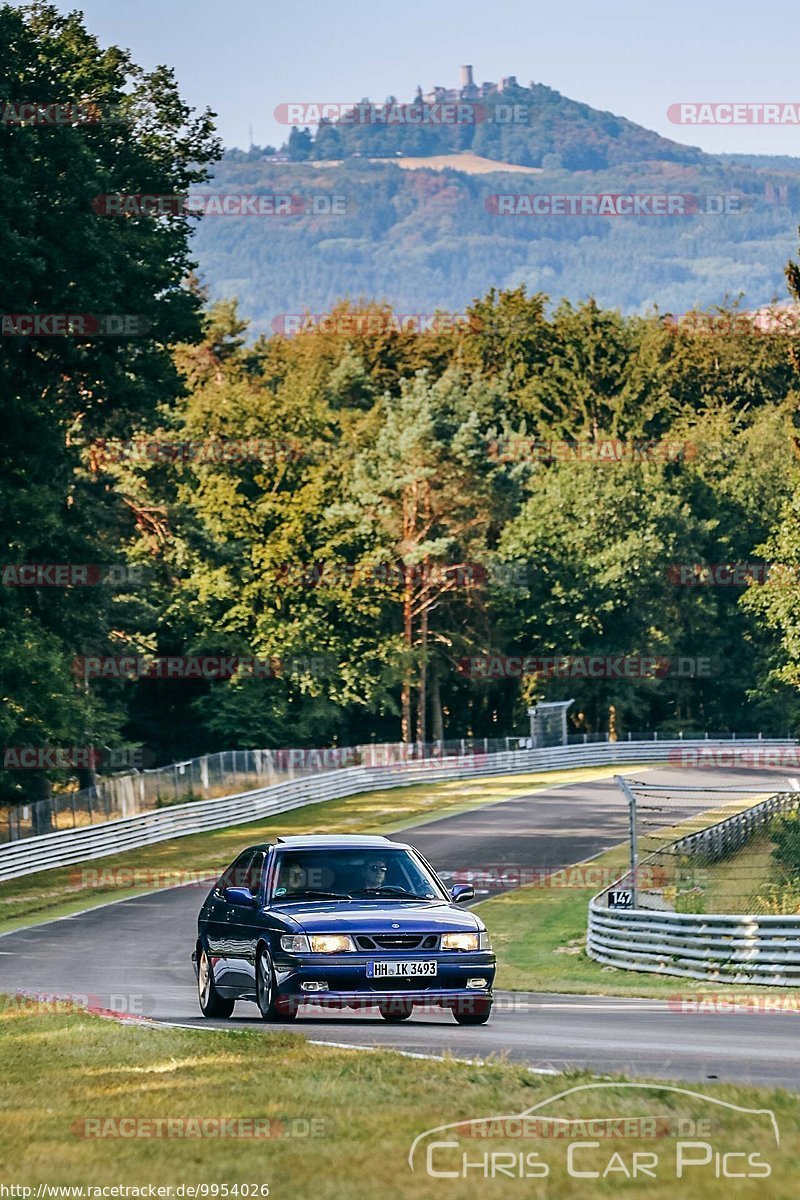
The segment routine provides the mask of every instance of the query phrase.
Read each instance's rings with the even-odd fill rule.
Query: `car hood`
[[[445,930],[461,930],[472,931],[485,929],[483,923],[473,914],[443,901],[394,902],[358,900],[310,902],[306,901],[276,906],[273,911],[301,927],[304,932],[352,932],[375,933],[396,931],[419,932],[439,932]]]

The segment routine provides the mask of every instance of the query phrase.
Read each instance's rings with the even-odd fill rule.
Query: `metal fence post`
[[[630,844],[630,860],[632,903],[632,909],[637,907],[638,842],[637,825],[637,812],[635,795],[623,776],[614,776],[614,780],[628,801],[629,809]]]

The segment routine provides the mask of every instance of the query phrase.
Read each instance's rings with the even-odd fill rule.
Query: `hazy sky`
[[[391,94],[410,99],[416,86],[456,85],[460,64],[472,63],[479,82],[516,74],[520,83],[542,82],[577,100],[627,117],[672,138],[713,151],[800,154],[800,127],[685,127],[670,124],[665,113],[670,104],[681,101],[756,101],[800,103],[797,63],[800,5],[796,0],[773,0],[768,6],[747,0],[682,0],[603,3],[598,0],[405,0],[401,3],[309,0],[285,4],[269,0],[134,0],[87,0],[82,4],[57,2],[64,12],[79,7],[102,43],[114,42],[130,49],[135,59],[146,68],[162,61],[174,67],[186,101],[218,112],[218,126],[226,145],[248,145],[250,125],[257,144],[283,142],[288,130],[273,119],[274,108],[282,102],[380,100]]]

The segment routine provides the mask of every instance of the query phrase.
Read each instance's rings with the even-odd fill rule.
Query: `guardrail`
[[[21,799],[16,803],[0,803],[0,843],[133,816],[162,807],[202,799],[219,798],[299,779],[311,774],[353,766],[383,766],[389,763],[435,759],[535,748],[529,737],[511,735],[500,737],[457,738],[425,743],[374,743],[323,748],[288,748],[228,750],[176,762],[163,767],[99,776],[93,786],[78,790],[54,791],[49,797],[35,801]],[[721,742],[733,749],[754,740],[763,741],[763,734],[690,732],[685,730],[672,736],[691,748],[678,754],[692,754],[691,743]],[[567,734],[566,746],[611,742],[608,732]],[[626,742],[659,742],[659,731],[636,733],[627,731]]]
[[[590,900],[587,942],[587,953],[599,963],[621,969],[696,979],[714,983],[745,983],[765,985],[800,986],[800,915],[686,914],[644,906],[645,894],[638,892],[641,908],[616,910],[608,909],[608,894],[632,881],[629,871]],[[701,856],[705,862],[713,862],[739,849],[760,828],[781,812],[798,808],[800,796],[796,791],[772,795],[766,800],[713,825],[671,843],[670,849],[688,857]],[[657,853],[642,860],[640,870],[657,857]]]
[[[529,747],[528,741],[515,735],[498,738],[465,738],[426,743],[375,743],[324,748],[291,748],[230,750],[180,761],[164,767],[99,777],[95,785],[84,789],[55,792],[44,800],[0,806],[0,843],[133,816],[171,805],[202,799],[221,798],[296,780],[323,772],[355,766],[383,766],[394,762],[417,761],[514,750]]]
[[[690,744],[685,740],[665,740],[657,742],[618,742],[458,756],[445,759],[396,763],[381,767],[349,767],[213,800],[195,801],[95,825],[40,835],[0,846],[0,881],[123,852],[172,838],[252,822],[310,804],[375,790],[428,782],[498,774],[529,773],[574,767],[623,765],[666,760],[670,750]],[[797,742],[754,739],[735,743],[740,750],[772,748],[777,752],[797,746]],[[705,740],[695,743],[708,749],[714,745]]]
[[[758,830],[780,813],[797,807],[800,797],[797,792],[776,794],[761,802],[705,828],[678,840],[670,845],[673,850],[686,856],[701,856],[706,862],[713,862],[741,848]]]
[[[714,915],[678,914],[637,909],[614,915],[607,910],[592,911],[587,949],[592,958],[604,965],[671,976],[687,977],[714,983],[745,983],[765,985],[800,986],[800,918],[787,916]]]

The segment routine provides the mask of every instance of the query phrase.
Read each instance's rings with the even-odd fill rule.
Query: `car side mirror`
[[[224,900],[230,904],[245,907],[254,907],[257,903],[257,898],[253,896],[247,888],[243,887],[227,887],[224,892]]]
[[[458,904],[466,902],[475,899],[475,891],[473,885],[456,885],[451,888],[451,898],[453,903]]]

